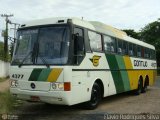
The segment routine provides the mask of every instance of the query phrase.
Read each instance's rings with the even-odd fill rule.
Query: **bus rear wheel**
[[[139,80],[138,83],[138,87],[135,91],[136,96],[137,95],[141,95],[139,94],[141,93],[143,88],[143,84],[142,80]]]
[[[92,88],[91,97],[90,101],[88,101],[85,105],[86,108],[90,110],[92,110],[96,108],[97,108],[98,105],[101,100],[102,96],[101,98],[101,91],[100,86],[96,83],[95,82]]]
[[[146,80],[144,86],[142,89],[142,93],[145,93],[147,90],[147,85]]]

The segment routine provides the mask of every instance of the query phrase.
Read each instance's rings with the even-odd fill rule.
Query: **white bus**
[[[112,27],[99,22],[82,20],[77,18],[52,18],[48,19],[38,20],[21,25],[17,32],[17,38],[14,49],[14,53],[10,69],[10,77],[11,81],[10,92],[18,98],[23,100],[32,101],[38,101],[52,104],[69,105],[84,103],[88,109],[92,109],[96,108],[102,98],[108,96],[128,91],[134,90],[136,94],[146,92],[147,86],[153,85],[155,81],[156,71],[156,62],[155,47],[142,41],[130,37],[124,32]]]

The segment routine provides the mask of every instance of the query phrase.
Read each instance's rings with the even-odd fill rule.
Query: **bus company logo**
[[[30,85],[32,89],[36,89],[34,88],[36,87],[34,83],[30,83],[32,84]]]
[[[93,64],[96,68],[99,64],[99,59],[102,57],[100,56],[95,55],[91,58],[90,59],[90,60]]]
[[[134,66],[141,67],[147,67],[148,65],[147,61],[135,60],[134,61]]]

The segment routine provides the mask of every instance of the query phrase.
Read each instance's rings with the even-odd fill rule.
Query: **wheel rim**
[[[98,103],[98,98],[99,100],[98,95],[98,90],[95,88],[94,87],[92,91],[91,102],[94,106],[95,105]]]

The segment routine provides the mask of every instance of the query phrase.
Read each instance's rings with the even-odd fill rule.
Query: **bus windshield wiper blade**
[[[19,67],[21,67],[26,59],[27,59],[30,54],[32,54],[33,51],[30,51],[25,57],[19,65]]]
[[[47,67],[48,68],[50,68],[50,65],[47,63],[45,58],[41,56],[38,56]]]
[[[37,41],[37,45],[35,50],[36,52],[36,58],[38,58],[38,56],[47,67],[48,69],[50,67],[48,63],[47,63],[45,58],[39,55],[39,43]]]

